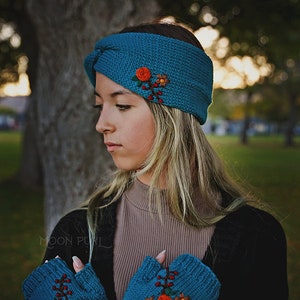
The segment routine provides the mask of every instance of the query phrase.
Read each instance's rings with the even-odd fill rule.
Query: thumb
[[[84,264],[82,262],[77,256],[73,256],[72,258],[73,262],[73,267],[76,273],[78,273],[80,271],[84,268]]]
[[[158,254],[155,259],[161,264],[163,264],[165,262],[166,258],[166,250],[164,250]]]

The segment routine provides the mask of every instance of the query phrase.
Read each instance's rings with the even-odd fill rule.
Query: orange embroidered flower
[[[166,74],[160,75],[162,74],[158,74],[157,77],[156,83],[160,84],[158,85],[164,87],[165,87],[168,82],[169,84],[169,81]]]
[[[146,67],[142,67],[136,70],[136,76],[140,81],[144,82],[148,81],[151,77],[151,71]]]
[[[177,295],[177,298],[176,296],[174,300],[190,300],[190,297],[188,296],[184,296],[183,292],[182,294],[181,292],[179,298]]]

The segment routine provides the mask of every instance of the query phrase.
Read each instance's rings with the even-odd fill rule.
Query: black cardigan
[[[264,300],[271,299],[288,300],[287,265],[286,238],[281,225],[273,216],[266,212],[246,205],[217,223],[212,239],[204,258],[203,262],[213,270],[221,283],[220,300]],[[44,259],[50,259],[58,255],[68,263],[69,267],[73,269],[72,264],[72,256],[77,255],[85,264],[88,260],[89,249],[86,210],[75,210],[62,218],[58,223],[52,233],[46,251]],[[116,217],[116,202],[103,210],[92,258],[92,265],[97,275],[105,288],[109,300],[116,299],[113,280],[113,247]]]

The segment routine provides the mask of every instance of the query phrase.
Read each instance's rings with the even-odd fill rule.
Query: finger
[[[165,262],[166,258],[166,250],[163,250],[163,251],[159,253],[156,257],[156,260],[161,264],[163,264]]]
[[[73,262],[73,267],[76,273],[78,273],[80,271],[84,268],[84,264],[82,262],[77,256],[73,256],[72,258]]]

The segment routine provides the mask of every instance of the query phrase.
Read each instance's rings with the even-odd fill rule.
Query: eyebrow
[[[133,93],[127,90],[118,90],[120,91],[116,91],[110,94],[110,97],[113,98],[119,95],[130,94],[131,94]],[[94,95],[98,96],[98,97],[102,98],[100,94],[95,90],[94,91]]]

